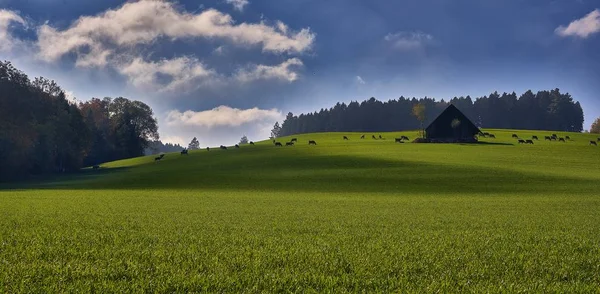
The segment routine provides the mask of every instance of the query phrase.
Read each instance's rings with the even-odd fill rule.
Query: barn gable
[[[478,127],[461,112],[458,108],[451,104],[426,128],[426,139],[448,142],[465,142],[476,141],[475,136],[481,132]]]

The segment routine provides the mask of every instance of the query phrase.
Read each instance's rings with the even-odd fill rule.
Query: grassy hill
[[[381,133],[385,140],[361,139],[359,133],[331,133],[298,135],[296,147],[275,147],[270,140],[227,150],[216,149],[192,151],[187,157],[173,152],[157,163],[152,156],[105,163],[100,170],[88,170],[82,174],[0,190],[0,264],[0,290],[8,292],[107,291],[211,292],[310,291],[355,292],[359,290],[375,291],[452,292],[467,290],[481,292],[595,292],[600,282],[600,198],[598,194],[600,175],[600,148],[588,144],[598,136],[561,133],[573,139],[566,142],[535,141],[534,145],[519,145],[511,136],[514,132],[525,139],[537,134],[541,139],[552,132],[535,131],[489,130],[498,138],[481,140],[489,144],[397,144],[393,138],[405,135],[414,138],[417,132]],[[308,140],[315,140],[318,146],[308,146]],[[277,139],[286,143],[291,137]]]

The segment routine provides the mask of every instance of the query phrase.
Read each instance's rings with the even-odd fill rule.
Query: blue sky
[[[557,88],[572,94],[584,107],[587,129],[600,112],[600,2],[588,0],[405,0],[401,1],[315,0],[115,1],[43,0],[0,0],[0,58],[10,60],[30,76],[44,76],[55,80],[77,100],[86,100],[92,97],[121,96],[146,102],[153,108],[159,121],[159,131],[163,140],[187,144],[196,135],[203,146],[235,143],[244,133],[252,140],[266,139],[274,122],[282,119],[287,112],[299,113],[332,106],[339,101],[363,100],[373,97],[384,100],[405,96],[448,98],[461,95],[482,96],[494,91],[522,93],[528,89],[536,91]]]

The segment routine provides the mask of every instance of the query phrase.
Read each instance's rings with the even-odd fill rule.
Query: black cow
[[[565,139],[567,140],[571,140],[570,136],[566,136]]]
[[[235,144],[235,148],[239,148],[241,147],[237,144]]]
[[[347,136],[343,136],[343,140],[349,140]]]
[[[395,143],[403,143],[402,140],[402,138],[395,138]]]
[[[181,152],[181,155],[188,155],[188,150],[187,149],[183,149]]]
[[[359,138],[361,139],[365,139],[365,135],[364,134]]]
[[[596,140],[599,142],[600,142],[600,137]]]
[[[309,140],[308,144],[311,145],[317,145],[317,143],[313,140]]]
[[[401,136],[401,139],[404,140],[409,141],[410,139],[406,136]]]
[[[282,147],[280,146],[284,146],[279,142],[275,142],[275,146]]]
[[[485,132],[481,134],[484,136],[482,137],[486,137],[490,136],[490,133],[486,132]]]
[[[379,139],[383,139],[384,138],[380,135],[379,134]]]
[[[159,156],[160,157],[155,157],[154,161],[155,159],[155,161],[159,161],[164,157]]]
[[[512,134],[512,138],[518,138],[518,135],[516,134]]]
[[[374,134],[373,136],[372,134],[372,139],[376,139],[375,140],[377,139]]]
[[[525,140],[519,139],[518,142],[520,144],[524,144],[527,142]]]
[[[557,141],[562,142],[566,142],[565,139],[566,138],[559,138],[559,140]]]
[[[539,140],[538,137],[539,136],[534,136],[536,135],[532,136],[532,139],[535,140]]]
[[[101,167],[99,165],[95,165],[94,164],[93,169],[98,169]]]
[[[223,145],[222,146],[221,144],[220,149],[227,150],[227,147]]]
[[[292,137],[291,142],[297,142],[297,138],[293,138]]]
[[[551,141],[553,139],[549,136],[545,136],[545,140]]]
[[[526,144],[534,144],[533,140],[528,140],[530,139],[526,140]]]
[[[294,144],[294,142],[286,142],[286,144],[284,145],[289,146],[293,146]]]
[[[252,141],[250,141],[249,143],[250,145],[254,145],[256,144]]]
[[[596,141],[590,141],[590,145],[592,145],[597,146],[597,145]]]
[[[210,148],[208,147],[205,148],[207,149],[205,150],[210,151]]]

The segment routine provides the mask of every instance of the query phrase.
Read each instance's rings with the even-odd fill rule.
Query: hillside
[[[0,288],[7,292],[116,291],[199,292],[282,291],[353,292],[360,290],[376,292],[455,292],[468,290],[478,292],[594,292],[600,282],[600,199],[597,191],[600,178],[600,147],[588,144],[598,136],[571,133],[567,143],[543,141],[551,132],[534,131],[488,130],[498,138],[482,140],[484,144],[397,144],[393,139],[402,135],[415,138],[416,132],[380,133],[386,140],[373,140],[369,132],[362,141],[359,133],[328,133],[297,135],[298,145],[277,147],[269,140],[234,148],[191,151],[187,156],[169,152],[161,162],[149,156],[107,163],[99,170],[88,169],[84,173],[0,191],[0,259],[11,267],[0,267]],[[520,145],[510,136],[514,133],[526,139],[536,135],[543,139],[532,145]],[[315,140],[318,145],[309,147],[308,140]],[[284,144],[292,137],[276,139]]]

